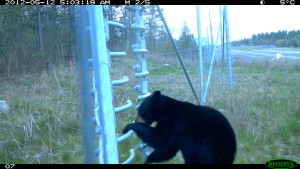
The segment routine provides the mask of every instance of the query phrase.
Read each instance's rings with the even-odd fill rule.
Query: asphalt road
[[[232,55],[232,61],[234,62],[238,61],[243,62],[254,62],[260,60],[271,60],[290,59],[295,59],[299,60],[300,58],[300,52],[296,51],[286,51],[286,49],[274,48],[270,49],[256,50],[245,50],[237,48],[233,48],[231,49]]]

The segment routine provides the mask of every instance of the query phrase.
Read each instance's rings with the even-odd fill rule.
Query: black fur
[[[136,122],[129,124],[124,128],[123,133],[126,133],[130,130],[134,130],[137,135],[146,143],[150,146],[154,148],[154,151],[150,154],[145,162],[146,164],[156,162],[160,162],[168,160],[174,157],[179,150],[181,150],[186,164],[194,163],[203,164],[229,164],[234,162],[236,150],[236,141],[234,132],[229,122],[219,111],[207,106],[200,106],[185,102],[179,101],[164,95],[161,95],[160,91],[155,91],[152,95],[146,98],[141,104],[138,110],[138,116],[147,122],[144,123]],[[155,127],[151,127],[150,124],[156,120],[157,124]]]

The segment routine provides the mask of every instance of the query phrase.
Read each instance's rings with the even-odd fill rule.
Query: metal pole
[[[225,24],[224,19],[224,14],[223,17],[222,16],[222,12],[221,7],[220,5],[220,18],[222,18],[222,24],[222,28],[221,33],[222,31],[221,36],[221,45],[222,61],[221,65],[222,69],[221,67],[222,73],[222,81],[224,78],[224,65],[225,49],[224,42],[225,38],[224,40],[225,36],[225,30],[224,28]]]
[[[82,130],[84,149],[85,159],[85,163],[87,164],[91,164],[95,163],[94,159],[93,138],[93,131],[90,104],[90,100],[88,72],[88,58],[87,53],[88,55],[87,48],[88,50],[87,43],[88,45],[86,38],[87,33],[85,29],[85,15],[86,7],[84,6],[77,6],[76,9],[79,13],[78,18],[76,18],[77,36],[78,34],[76,41],[77,48],[79,52],[79,59],[80,63],[79,70],[79,74],[81,94],[81,106],[80,106],[82,114]]]
[[[203,105],[204,105],[203,90],[203,70],[202,53],[202,37],[201,32],[200,15],[200,7],[199,5],[195,6],[197,7],[197,19],[198,35],[198,42],[199,58],[199,64],[200,80],[200,104]]]
[[[92,55],[92,60],[94,69],[95,89],[95,102],[95,110],[99,110],[95,113],[98,113],[100,126],[96,126],[100,128],[99,145],[99,159],[100,163],[105,164],[115,164],[119,163],[118,159],[118,155],[117,142],[115,133],[116,125],[115,127],[114,111],[112,103],[112,88],[109,75],[109,65],[107,53],[106,40],[104,24],[103,15],[103,11],[102,6],[89,6],[89,11],[90,31],[91,35]]]
[[[149,71],[147,69],[147,64],[146,55],[148,51],[146,47],[145,31],[146,29],[144,20],[143,15],[144,10],[144,6],[131,6],[131,9],[133,9],[135,13],[136,19],[135,17],[136,21],[135,24],[132,24],[131,27],[136,33],[136,43],[133,47],[133,53],[137,56],[138,62],[138,64],[134,66],[134,70],[136,71],[135,76],[138,80],[139,84],[134,87],[134,91],[135,89],[139,94],[137,98],[137,99],[140,103],[135,107],[136,111],[140,105],[141,102],[147,97],[151,95],[151,94],[148,90],[148,85],[146,77],[149,75]],[[147,146],[140,150],[143,152],[142,158],[145,160],[149,155],[152,151],[150,147],[148,146]]]
[[[227,54],[228,64],[228,68],[229,84],[229,88],[232,89],[232,72],[231,57],[230,39],[229,29],[228,14],[228,8],[226,4],[224,7],[225,22],[226,30],[226,40]]]
[[[194,89],[191,81],[188,74],[184,64],[182,60],[182,58],[180,54],[176,44],[174,40],[167,24],[160,8],[159,5],[156,5],[157,8],[160,16],[168,33],[169,37],[174,48],[177,56],[179,60],[184,72],[190,86],[196,100],[199,105],[201,104],[199,100],[198,99],[198,98]]]
[[[214,50],[214,46],[217,44],[214,44],[218,42],[214,42],[212,28],[211,17],[210,16],[210,12],[209,10],[209,14],[210,26],[210,30],[211,44],[213,46],[209,46],[209,55],[212,54],[212,50]]]
[[[218,42],[220,31],[221,33],[222,21],[222,16],[220,16],[220,19],[219,26],[216,39],[214,47],[211,61],[210,65],[210,69],[209,70],[207,82],[206,81],[206,86],[204,94],[204,103],[206,99],[206,98],[209,85],[212,72],[212,71],[214,60],[216,53],[217,42]],[[223,15],[223,12],[222,13]]]

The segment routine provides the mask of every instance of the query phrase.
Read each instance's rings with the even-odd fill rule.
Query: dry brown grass
[[[300,133],[300,126],[299,122],[300,114],[300,65],[299,61],[289,61],[285,60],[281,62],[264,62],[249,64],[239,63],[234,65],[234,89],[229,91],[225,73],[224,79],[219,76],[212,77],[206,103],[210,106],[217,108],[228,118],[236,133],[238,145],[238,150],[235,163],[264,163],[270,159],[283,158],[300,161]],[[80,121],[80,113],[78,109],[77,67],[72,65],[65,67],[59,67],[55,66],[47,70],[16,75],[0,82],[0,99],[6,100],[11,108],[9,113],[0,115],[0,163],[83,163],[82,141]],[[194,98],[178,62],[174,59],[169,66],[164,66],[172,57],[167,59],[161,58],[149,57],[148,67],[150,71],[148,79],[149,91],[160,90],[165,94],[180,100],[196,103]],[[135,106],[137,102],[137,93],[132,89],[137,83],[132,66],[138,62],[134,59],[118,58],[112,60],[111,79],[119,79],[127,75],[131,81],[127,84],[114,87],[114,96],[113,105],[118,106],[125,104],[127,100],[132,100]],[[126,124],[134,120],[137,111],[132,108],[116,115],[117,121],[117,135],[119,135]],[[119,144],[120,163],[128,157],[130,148],[134,148],[141,140],[134,136],[128,140]],[[199,79],[197,63],[193,62],[185,62],[196,91],[199,91]],[[182,157],[180,153],[167,163],[183,163]],[[132,163],[143,163],[142,153],[137,152],[137,157]],[[220,75],[220,66],[216,65],[214,69],[214,75]]]

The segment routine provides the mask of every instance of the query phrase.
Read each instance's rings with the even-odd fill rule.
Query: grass
[[[207,98],[207,105],[217,108],[228,118],[234,129],[237,137],[238,147],[235,163],[239,164],[254,163],[264,163],[269,160],[283,158],[300,161],[300,80],[300,61],[293,61],[283,60],[279,62],[239,63],[233,64],[234,70],[234,87],[232,91],[227,88],[227,80],[221,76],[221,69],[218,65],[214,67],[214,75],[211,80]],[[78,82],[76,66],[72,64],[68,66],[54,66],[46,70],[13,75],[8,79],[0,80],[0,99],[7,101],[10,107],[10,112],[0,114],[0,163],[84,163],[80,119],[77,82]],[[160,90],[165,94],[180,100],[196,103],[182,71],[177,61],[167,66],[162,65],[168,61],[160,62],[159,58],[149,58],[148,67],[150,71],[148,78],[149,91]],[[114,87],[114,99],[113,103],[116,107],[125,104],[127,100],[132,100],[135,106],[137,102],[137,93],[132,89],[137,83],[132,66],[138,62],[134,59],[126,58],[112,59],[111,79],[119,79],[127,75],[131,81],[127,84]],[[136,113],[133,107],[128,110],[117,114],[117,134],[119,137],[124,126],[134,120]],[[130,148],[134,148],[140,141],[135,134],[132,138],[118,145],[120,162],[128,158]],[[194,62],[186,62],[187,68],[197,91],[199,91],[198,70]],[[184,163],[180,151],[175,158],[165,163]],[[143,154],[138,151],[136,157],[132,163],[143,163]]]
[[[300,158],[299,154],[300,150],[299,144],[300,136],[299,130],[300,128],[299,118],[300,114],[300,98],[299,94],[300,88],[299,83],[300,77],[299,66],[299,62],[284,62],[278,62],[251,64],[245,64],[238,74],[240,79],[248,79],[244,84],[240,83],[240,85],[235,92],[240,93],[241,100],[247,100],[247,103],[242,103],[243,106],[236,111],[237,114],[239,110],[247,109],[243,112],[248,114],[250,118],[246,119],[244,128],[240,128],[236,127],[238,138],[240,143],[244,143],[242,147],[240,147],[238,153],[242,156],[238,156],[236,163],[263,163],[266,159],[281,158],[293,159],[299,162]],[[241,158],[247,156],[252,157],[249,159]],[[232,109],[234,110],[235,105]],[[248,130],[248,132],[243,133]]]
[[[10,112],[6,114],[1,114],[1,122],[0,137],[2,144],[0,148],[0,163],[78,163],[82,162],[82,156],[80,130],[78,106],[76,79],[74,66],[62,68],[53,68],[47,71],[37,72],[13,76],[8,80],[1,82],[1,93],[5,93],[4,98],[0,98],[7,100],[10,107]]]

